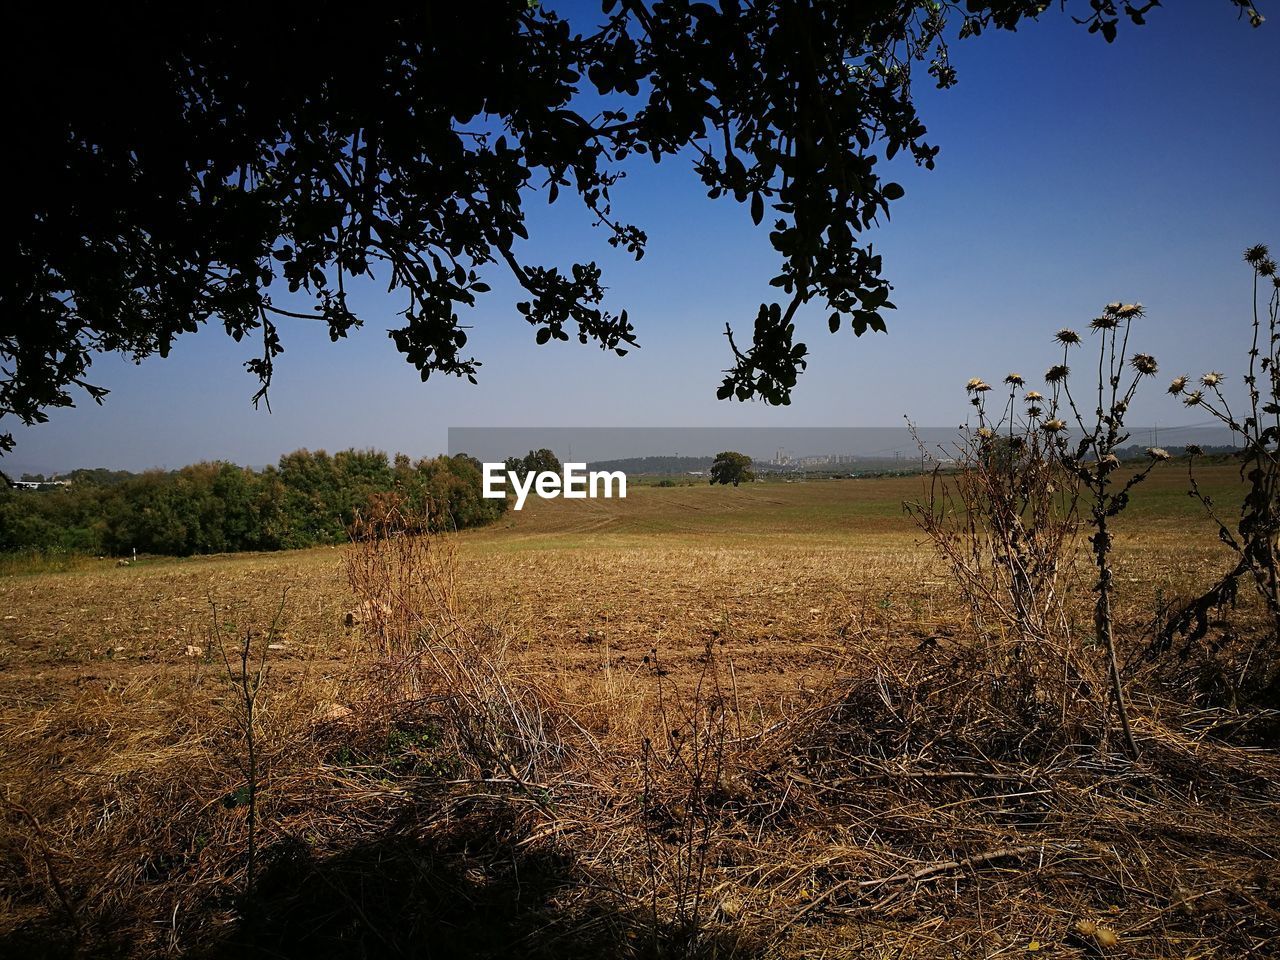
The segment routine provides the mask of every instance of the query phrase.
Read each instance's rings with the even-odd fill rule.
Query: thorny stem
[[[1214,510],[1212,500],[1201,492],[1192,475],[1190,491],[1219,529],[1219,538],[1238,554],[1238,563],[1208,590],[1190,602],[1170,618],[1151,647],[1152,652],[1169,648],[1175,633],[1184,633],[1190,643],[1205,635],[1210,609],[1235,598],[1238,580],[1249,574],[1273,621],[1272,637],[1280,636],[1280,572],[1277,568],[1277,534],[1280,529],[1280,464],[1277,460],[1277,445],[1280,441],[1280,372],[1277,368],[1277,323],[1280,312],[1280,289],[1268,300],[1266,329],[1267,339],[1265,354],[1261,345],[1264,328],[1258,296],[1260,282],[1266,275],[1258,263],[1253,263],[1251,337],[1245,381],[1249,393],[1248,416],[1242,424],[1235,419],[1217,383],[1209,384],[1217,404],[1201,396],[1196,403],[1243,441],[1240,457],[1240,476],[1249,486],[1234,532]],[[1262,373],[1269,377],[1266,404],[1257,380]],[[1263,428],[1262,420],[1265,414],[1273,425]]]
[[[1110,559],[1112,544],[1107,518],[1123,510],[1129,488],[1146,477],[1152,464],[1128,482],[1119,493],[1111,493],[1110,469],[1105,462],[1128,436],[1123,433],[1123,420],[1140,378],[1136,377],[1122,397],[1118,392],[1132,322],[1126,318],[1117,354],[1117,327],[1104,331],[1099,346],[1097,377],[1098,404],[1094,420],[1087,424],[1076,405],[1067,379],[1063,379],[1063,388],[1082,435],[1075,458],[1077,470],[1088,488],[1093,502],[1090,511],[1095,532],[1090,539],[1098,573],[1095,613],[1096,633],[1105,650],[1113,702],[1119,717],[1127,753],[1134,760],[1139,756],[1123,694],[1123,685],[1115,645],[1111,600],[1113,585],[1113,571]],[[1084,454],[1091,451],[1097,465],[1090,469],[1079,463]],[[1110,409],[1103,406],[1108,386],[1110,390]],[[1066,349],[1064,345],[1064,367],[1066,363]]]
[[[1123,686],[1116,653],[1112,629],[1111,595],[1113,574],[1109,560],[1111,542],[1107,521],[1106,511],[1096,499],[1093,514],[1096,531],[1093,538],[1094,552],[1099,575],[1097,588],[1099,595],[1096,607],[1096,629],[1106,651],[1113,698],[1120,721],[1126,749],[1131,759],[1137,759],[1139,752],[1133,734],[1123,694]],[[1106,479],[1102,478],[1100,482],[1105,490]]]

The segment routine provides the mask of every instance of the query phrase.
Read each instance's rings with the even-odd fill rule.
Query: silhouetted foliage
[[[751,470],[752,459],[744,454],[731,451],[718,453],[710,469],[710,481],[711,485],[720,484],[731,484],[736,487],[742,482],[751,482],[754,478],[754,474]]]
[[[490,523],[506,510],[506,501],[482,498],[480,464],[466,455],[412,461],[400,454],[391,463],[382,451],[343,451],[331,456],[323,451],[299,450],[281,457],[278,465],[258,471],[223,462],[195,464],[173,472],[156,471],[123,475],[107,471],[73,471],[70,486],[36,490],[0,490],[0,551],[76,552],[98,554],[145,553],[183,555],[251,550],[275,550],[344,542],[357,512],[370,511],[392,495],[416,516],[428,515],[436,529],[456,529]]]
[[[882,331],[891,288],[865,235],[904,189],[881,178],[876,161],[904,151],[931,168],[936,153],[912,104],[911,71],[920,62],[940,87],[956,82],[945,37],[1013,27],[1047,7],[1043,0],[816,0],[808,3],[605,0],[585,32],[529,0],[350,6],[170,5],[153,1],[67,10],[56,4],[14,4],[5,14],[4,88],[3,123],[15,146],[4,154],[6,190],[0,248],[0,415],[41,423],[48,408],[71,405],[76,386],[100,402],[106,391],[84,379],[95,352],[166,356],[177,337],[215,318],[235,340],[259,339],[262,353],[246,364],[264,398],[282,343],[277,323],[283,316],[321,321],[336,342],[362,322],[347,303],[347,282],[368,276],[403,294],[403,323],[388,334],[425,379],[434,371],[476,379],[460,311],[487,290],[483,269],[501,262],[527,297],[517,305],[540,343],[575,338],[624,355],[636,339],[626,312],[604,310],[600,268],[592,261],[563,269],[528,263],[520,251],[528,192],[575,192],[612,245],[643,256],[645,231],[613,219],[609,196],[627,156],[689,155],[711,198],[731,197],[767,228],[783,266],[771,282],[787,299],[760,307],[750,347],[738,349],[718,395],[786,404],[809,349],[795,339],[795,311],[814,299],[830,310],[829,326]],[[1152,3],[1063,2],[1109,41],[1123,17],[1140,24]],[[1258,23],[1250,0],[1227,0]]]

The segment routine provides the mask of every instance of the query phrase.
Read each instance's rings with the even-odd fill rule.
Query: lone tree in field
[[[561,473],[562,465],[555,453],[547,448],[542,448],[536,451],[530,451],[523,457],[510,457],[506,459],[505,466],[506,470],[515,474],[522,480],[531,473],[535,474],[543,472]]]
[[[718,453],[710,471],[710,481],[711,485],[720,484],[731,484],[736,487],[742,482],[751,482],[754,478],[754,474],[750,468],[752,461],[750,457],[741,453],[730,451]]]
[[[517,308],[538,344],[572,339],[624,355],[638,340],[626,311],[605,308],[601,269],[593,262],[547,267],[526,260],[525,200],[575,195],[611,244],[641,258],[646,232],[614,218],[610,199],[626,157],[689,156],[711,199],[731,198],[767,229],[781,266],[770,282],[782,299],[760,305],[749,346],[739,346],[727,328],[733,357],[717,395],[787,404],[809,350],[796,336],[796,311],[815,300],[827,311],[829,328],[884,331],[891,287],[865,236],[905,191],[880,176],[877,161],[904,152],[928,168],[937,154],[912,103],[912,72],[922,64],[940,88],[956,82],[946,38],[1015,27],[1050,6],[1043,0],[721,0],[602,0],[599,14],[571,24],[534,0],[478,0],[468,3],[259,5],[136,2],[69,9],[55,3],[10,5],[2,16],[8,43],[0,74],[5,89],[0,124],[8,135],[0,248],[0,416],[41,423],[51,408],[71,405],[76,387],[100,402],[107,391],[85,379],[95,353],[166,356],[177,338],[215,319],[236,342],[253,337],[261,351],[246,364],[265,399],[286,320],[319,322],[336,342],[362,323],[346,297],[352,280],[371,279],[402,295],[401,319],[388,336],[425,379],[433,372],[477,378],[461,313],[487,291],[487,267],[507,269],[524,292]],[[1058,5],[1110,42],[1124,19],[1140,25],[1154,1],[1064,0]],[[1256,25],[1262,19],[1251,0],[1225,0]]]

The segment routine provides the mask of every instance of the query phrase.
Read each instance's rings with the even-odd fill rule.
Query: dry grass
[[[447,591],[377,598],[408,561],[366,553],[366,579],[348,579],[343,550],[172,561],[0,579],[0,787],[3,791],[0,951],[11,955],[262,955],[951,957],[1025,955],[1229,958],[1277,949],[1280,768],[1267,715],[1234,711],[1194,663],[1171,673],[1131,663],[1142,765],[1102,764],[1090,746],[1056,737],[1052,717],[1009,716],[998,710],[1000,679],[972,660],[971,625],[955,588],[896,507],[920,488],[911,480],[644,491],[612,506],[538,503],[504,527],[457,537]],[[1118,539],[1119,632],[1136,651],[1161,607],[1210,579],[1223,551],[1186,533],[1196,517],[1157,482]],[[241,899],[247,838],[230,705],[206,631],[211,597],[237,626],[265,625],[286,585],[290,595],[262,704],[261,875],[251,896]],[[398,659],[416,670],[412,683],[371,695],[379,664]],[[1080,625],[1089,623],[1087,587],[1075,585]],[[370,623],[369,601],[387,604],[386,623]],[[1254,621],[1246,609],[1237,615],[1245,641]],[[370,643],[400,638],[372,657]]]

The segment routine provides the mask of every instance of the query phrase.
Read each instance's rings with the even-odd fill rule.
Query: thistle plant
[[[1036,390],[1028,390],[1021,374],[1009,373],[999,393],[982,378],[970,379],[965,389],[977,421],[963,429],[958,444],[936,456],[921,444],[922,456],[928,469],[922,498],[903,505],[948,563],[986,647],[985,656],[993,688],[1012,710],[1032,720],[1055,699],[1065,722],[1079,677],[1061,582],[1073,551],[1078,483],[1062,466],[1063,441],[1049,425],[1057,422],[1057,403]]]
[[[1072,452],[1064,455],[1064,462],[1080,481],[1092,533],[1089,539],[1097,575],[1094,617],[1097,640],[1105,652],[1111,688],[1111,701],[1120,722],[1125,748],[1131,758],[1137,758],[1138,750],[1127,710],[1114,633],[1113,614],[1114,577],[1112,521],[1128,506],[1132,489],[1146,478],[1157,463],[1169,459],[1169,454],[1161,448],[1148,448],[1146,464],[1126,476],[1117,473],[1121,466],[1119,454],[1129,439],[1124,420],[1141,381],[1156,374],[1159,366],[1153,356],[1143,353],[1127,354],[1132,322],[1144,316],[1141,304],[1110,303],[1089,326],[1098,339],[1095,405],[1090,413],[1083,394],[1078,402],[1071,389],[1069,351],[1082,345],[1081,337],[1073,330],[1062,330],[1055,336],[1063,351],[1062,362],[1049,369],[1045,377],[1052,387],[1055,404],[1062,398],[1079,433]],[[1065,422],[1056,419],[1052,426],[1055,433],[1064,430]]]
[[[1205,372],[1194,385],[1189,376],[1175,377],[1168,390],[1188,407],[1204,411],[1228,428],[1239,444],[1237,456],[1247,491],[1236,519],[1229,522],[1197,484],[1195,471],[1200,448],[1188,446],[1190,491],[1218,527],[1219,538],[1235,553],[1235,563],[1207,590],[1171,617],[1154,642],[1153,651],[1167,650],[1179,633],[1188,639],[1184,653],[1207,632],[1209,611],[1236,601],[1240,581],[1252,582],[1271,619],[1271,642],[1280,636],[1280,577],[1277,570],[1277,537],[1280,533],[1280,282],[1275,261],[1264,244],[1247,248],[1243,256],[1253,273],[1252,336],[1244,382],[1247,392],[1247,408],[1233,411],[1223,387],[1228,378],[1218,371]]]
[[[993,566],[1002,570],[1005,595],[1012,606],[1013,619],[1025,639],[1043,639],[1053,631],[1052,621],[1057,614],[1057,583],[1063,544],[1075,526],[1075,489],[1064,487],[1060,468],[1061,440],[1044,425],[1055,422],[1058,407],[1037,391],[1023,392],[1026,382],[1020,374],[1010,373],[1003,379],[1005,397],[999,411],[988,410],[989,385],[979,379],[970,381],[966,389],[977,414],[971,477],[979,481],[983,494],[975,500],[981,506],[983,523],[993,540],[986,546]]]
[[[992,406],[993,387],[981,378],[972,378],[965,387],[978,424],[965,430],[954,458],[937,459],[928,477],[925,498],[906,507],[951,566],[983,633],[1017,637],[1007,663],[996,663],[1006,675],[1023,680],[1015,686],[1037,698],[1056,673],[1064,720],[1075,689],[1109,688],[1108,705],[1103,708],[1103,745],[1113,709],[1118,716],[1126,751],[1134,758],[1138,752],[1127,710],[1113,624],[1114,578],[1112,520],[1128,506],[1131,492],[1168,453],[1153,447],[1140,468],[1122,473],[1119,454],[1129,439],[1124,420],[1141,382],[1157,373],[1158,363],[1149,353],[1128,353],[1131,324],[1143,314],[1139,304],[1112,303],[1089,325],[1098,342],[1095,396],[1074,395],[1069,353],[1083,344],[1080,334],[1065,328],[1054,336],[1063,354],[1045,373],[1045,392],[1028,390],[1021,374],[1005,376],[1003,402]],[[1074,535],[1082,520],[1092,529],[1089,542],[1096,572],[1095,636],[1106,657],[1101,674],[1077,652],[1060,580],[1074,553]],[[942,469],[947,459],[955,460],[955,471]],[[1027,655],[1031,648],[1044,652],[1044,658]]]

